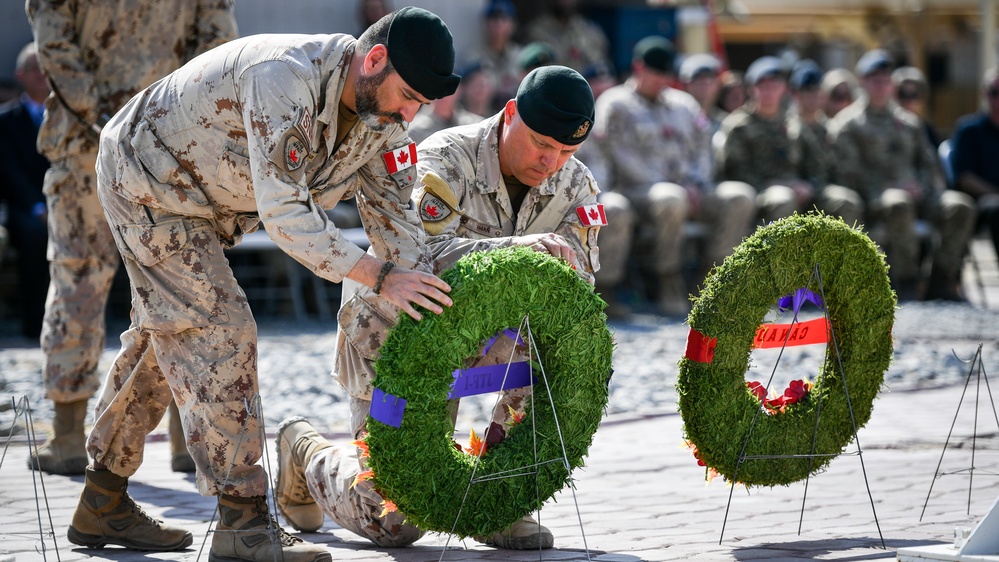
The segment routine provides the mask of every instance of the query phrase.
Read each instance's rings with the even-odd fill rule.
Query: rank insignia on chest
[[[590,205],[580,206],[576,208],[576,212],[583,226],[605,226],[608,224],[603,204],[594,204]]]
[[[290,135],[286,138],[284,151],[285,163],[287,171],[291,172],[300,168],[303,164],[308,156],[308,151],[303,141],[294,135]]]
[[[424,193],[420,205],[420,215],[422,220],[426,222],[438,222],[443,221],[451,215],[452,211],[446,203],[435,195],[428,193]]]
[[[382,156],[389,174],[393,174],[411,167],[417,163],[416,143],[410,143],[410,144],[390,151],[384,152]]]

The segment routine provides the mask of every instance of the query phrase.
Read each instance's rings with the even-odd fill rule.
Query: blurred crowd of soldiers
[[[669,316],[685,316],[700,282],[754,227],[795,213],[822,212],[863,228],[886,254],[892,285],[900,300],[964,300],[959,277],[970,239],[981,223],[996,233],[997,165],[987,154],[999,135],[994,72],[983,78],[984,112],[958,121],[953,139],[943,140],[924,116],[929,84],[919,68],[898,65],[890,51],[875,48],[862,56],[853,68],[822,69],[815,61],[763,56],[742,72],[728,68],[714,54],[680,54],[666,37],[649,36],[636,43],[630,69],[614,69],[608,54],[608,41],[600,27],[580,14],[574,0],[551,0],[547,14],[526,24],[527,45],[514,43],[515,6],[507,0],[490,0],[483,11],[482,45],[465,59],[465,80],[453,99],[439,100],[416,117],[410,132],[417,142],[439,129],[493,114],[509,96],[519,77],[542,64],[562,64],[575,68],[589,80],[597,102],[593,137],[576,153],[597,178],[609,224],[600,230],[601,268],[597,275],[597,289],[608,302],[611,317],[628,315],[636,305]],[[979,124],[976,135],[959,134],[972,120]]]
[[[999,112],[994,71],[983,77],[984,111],[957,122],[952,139],[942,139],[923,115],[929,83],[916,67],[897,66],[890,52],[877,48],[865,54],[853,68],[823,69],[813,61],[762,56],[742,73],[709,53],[682,54],[664,37],[647,37],[636,45],[630,68],[613,68],[608,39],[599,26],[579,12],[577,0],[548,0],[544,11],[518,29],[516,8],[512,0],[483,0],[481,43],[459,56],[462,83],[457,93],[426,106],[409,126],[410,136],[418,143],[440,129],[477,122],[496,114],[516,92],[522,78],[537,67],[559,63],[577,70],[589,81],[598,104],[593,134],[576,155],[596,177],[609,222],[600,232],[601,266],[596,288],[609,303],[608,314],[621,318],[637,308],[671,316],[685,316],[704,276],[758,225],[795,213],[820,211],[862,226],[885,253],[894,289],[901,300],[933,299],[964,300],[959,277],[969,241],[980,224],[988,227],[999,249],[999,161],[986,155],[997,144]],[[0,218],[0,257],[7,242],[18,251],[22,331],[27,338],[39,336],[49,272],[44,259],[46,207],[40,184],[46,163],[18,156],[29,143],[5,132],[3,142],[9,142],[0,189],[5,215]],[[30,48],[18,58],[16,76],[23,93],[4,106],[0,126],[18,112],[37,121],[48,89]],[[388,0],[359,0],[359,18],[364,23],[394,8]],[[336,217],[349,226],[350,217]]]

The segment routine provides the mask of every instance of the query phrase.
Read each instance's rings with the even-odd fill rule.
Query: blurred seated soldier
[[[701,265],[705,268],[722,261],[748,231],[755,214],[751,189],[732,186],[715,189],[710,180],[709,125],[698,104],[690,94],[668,87],[672,76],[675,52],[671,43],[658,35],[640,40],[634,50],[631,76],[626,83],[609,89],[597,100],[595,136],[609,162],[613,183],[608,189],[624,196],[630,203],[640,231],[651,232],[651,257],[642,264],[656,280],[658,312],[667,315],[685,315],[689,310],[689,298],[682,274],[685,221],[692,218],[710,224]],[[602,243],[605,255],[618,256],[633,253],[630,247],[614,248]],[[620,279],[624,273],[608,272],[609,278]],[[610,269],[605,261],[604,270]]]
[[[836,182],[856,190],[865,201],[866,225],[885,253],[892,285],[901,300],[917,299],[924,284],[916,225],[917,218],[922,217],[933,222],[939,231],[940,244],[933,250],[931,272],[925,297],[960,300],[959,284],[961,265],[974,225],[974,203],[967,194],[946,189],[936,152],[929,143],[916,117],[895,103],[891,74],[894,64],[892,56],[885,49],[875,49],[863,54],[856,66],[856,73],[866,94],[831,119],[828,128],[837,159]]]
[[[956,188],[974,198],[978,208],[979,222],[988,226],[997,256],[999,256],[999,72],[994,68],[985,72],[982,83],[982,94],[985,101],[983,111],[963,118],[958,121],[952,141],[951,164]]]
[[[579,0],[546,0],[548,10],[527,25],[526,34],[530,42],[546,42],[552,46],[557,62],[584,74],[591,67],[612,68],[608,38],[599,25],[583,16],[578,9]]]
[[[799,138],[802,148],[802,175],[815,189],[821,189],[818,204],[819,208],[829,215],[842,218],[847,224],[853,225],[862,222],[863,200],[854,190],[843,186],[830,184],[835,162],[832,146],[828,141],[827,118],[823,112],[826,99],[821,84],[823,73],[818,64],[808,58],[794,64],[788,86],[794,101],[788,111],[788,131],[791,136]]]
[[[926,103],[929,93],[929,87],[923,72],[915,67],[908,66],[895,69],[892,74],[892,78],[895,88],[895,99],[901,107],[917,116],[927,138],[934,149],[938,149],[941,143],[940,135],[925,116]]]
[[[856,78],[848,69],[836,68],[826,72],[822,79],[820,88],[825,95],[825,103],[824,110],[826,117],[830,119],[852,103],[857,98],[856,93],[859,87]]]
[[[489,110],[479,114],[484,115],[491,115],[500,110],[507,100],[515,96],[522,77],[518,65],[518,59],[522,46],[512,40],[516,25],[516,8],[510,0],[487,0],[482,15],[482,26],[483,32],[479,43],[473,50],[470,56],[464,58],[467,67],[479,66],[490,78],[493,85],[495,97],[490,100]],[[468,76],[463,73],[463,80]]]
[[[715,118],[720,122],[730,113],[742,106],[747,100],[747,96],[744,73],[734,70],[727,70],[722,73],[720,77],[721,86],[716,104],[717,108],[720,110]]]
[[[456,126],[480,122],[484,117],[466,110],[458,100],[462,99],[467,79],[470,73],[481,73],[481,66],[466,70],[462,73],[463,80],[454,94],[434,100],[428,106],[421,109],[407,128],[411,139],[418,144],[437,131]]]
[[[720,78],[721,66],[718,60],[713,54],[699,53],[686,57],[680,66],[679,79],[684,88],[698,103],[704,115],[708,117],[711,126],[709,132],[713,135],[718,129],[722,120],[727,114],[716,106],[721,89],[721,83]]]

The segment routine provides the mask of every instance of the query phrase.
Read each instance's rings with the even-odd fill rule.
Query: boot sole
[[[245,562],[247,559],[236,557],[232,557],[219,555],[209,552],[209,562]],[[317,555],[309,562],[332,562],[332,556],[328,553],[322,553]],[[278,559],[283,559],[282,555],[279,552],[277,555]]]
[[[116,545],[132,550],[156,552],[167,552],[185,549],[193,544],[193,535],[189,532],[176,545],[155,545],[129,540],[123,537],[111,537],[103,535],[95,535],[79,532],[71,525],[66,535],[70,542],[79,546],[96,549],[100,549],[107,545]]]
[[[30,470],[39,471],[55,475],[63,475],[72,476],[85,474],[86,468],[89,462],[88,457],[77,457],[55,462],[51,464],[44,462],[39,462],[38,458],[30,455],[26,464]]]

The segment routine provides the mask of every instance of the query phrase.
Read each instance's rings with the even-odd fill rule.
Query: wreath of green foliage
[[[404,315],[388,335],[375,364],[375,387],[407,401],[400,428],[392,427],[369,417],[367,442],[375,487],[407,517],[407,521],[424,529],[466,536],[488,535],[506,527],[536,509],[567,484],[569,476],[562,461],[563,449],[558,437],[560,429],[570,470],[581,466],[607,403],[613,345],[603,309],[606,305],[564,261],[523,247],[468,254],[440,277],[450,284],[453,306],[440,315],[425,313],[419,323]],[[475,478],[530,466],[536,461],[559,459],[537,467],[537,474],[477,482],[468,488],[476,458],[456,449],[453,442],[453,426],[447,398],[455,369],[467,367],[480,352],[484,341],[507,328],[518,328],[526,315],[550,386],[551,401],[537,368],[532,413],[529,407],[525,419],[508,430],[505,440],[490,446],[479,460]],[[557,426],[552,405],[558,414]]]
[[[710,364],[681,358],[676,386],[686,438],[696,446],[700,459],[731,482],[764,486],[787,485],[820,471],[854,439],[850,405],[858,429],[867,423],[893,353],[891,332],[896,301],[889,284],[884,259],[868,236],[837,219],[812,214],[792,216],[761,228],[741,244],[723,263],[712,271],[687,320],[691,328],[718,340]],[[780,297],[806,286],[820,295],[817,280],[809,281],[818,263],[826,307],[839,352],[850,396],[846,396],[832,340],[827,346],[824,364],[812,390],[799,402],[777,415],[762,414],[760,401],[748,389],[744,379],[758,326]],[[755,421],[744,455],[811,455],[814,435],[814,455],[831,455],[808,458],[747,459],[737,464],[754,417]]]

